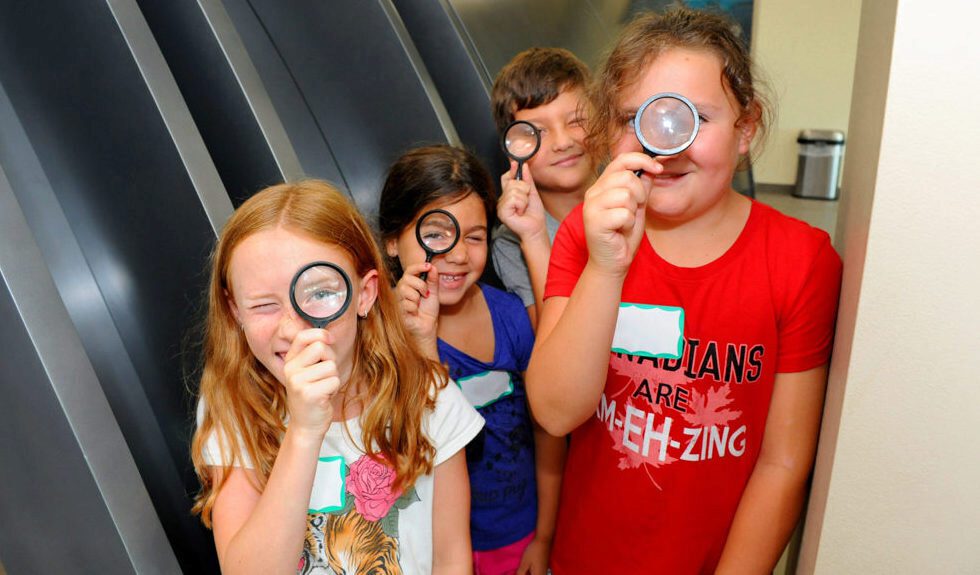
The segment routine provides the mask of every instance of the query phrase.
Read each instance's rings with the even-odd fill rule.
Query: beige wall
[[[960,0],[904,1],[864,1],[844,184],[837,235],[845,263],[842,301],[820,446],[798,573],[980,573],[980,186],[980,118],[974,103],[980,91],[980,45],[976,30],[980,10],[975,3]]]
[[[752,50],[754,57],[769,80],[776,105],[777,117],[764,152],[754,163],[753,172],[757,182],[771,184],[791,184],[795,183],[798,152],[797,137],[801,129],[835,129],[847,132],[861,1],[857,0],[755,0],[753,17]]]

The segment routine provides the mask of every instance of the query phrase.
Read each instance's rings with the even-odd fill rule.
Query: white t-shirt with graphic
[[[358,418],[342,423],[333,423],[328,430],[321,448],[309,506],[307,534],[302,555],[298,563],[298,574],[331,574],[368,572],[367,566],[377,567],[382,573],[429,574],[432,569],[433,474],[419,477],[412,488],[403,493],[392,493],[391,486],[394,474],[391,468],[366,456],[360,446],[361,427]],[[438,392],[435,409],[427,414],[423,429],[436,448],[434,464],[438,466],[455,454],[474,438],[483,426],[483,419],[469,404],[458,387],[451,383]],[[211,435],[205,446],[203,456],[208,465],[221,466],[223,461],[216,433]],[[205,411],[202,400],[197,407],[199,425]],[[251,462],[244,453],[242,467],[252,468]]]

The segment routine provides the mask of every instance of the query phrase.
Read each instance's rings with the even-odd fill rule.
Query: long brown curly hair
[[[767,95],[768,90],[752,62],[748,48],[741,36],[739,27],[724,15],[674,6],[662,13],[650,12],[640,14],[624,28],[589,90],[590,111],[586,145],[596,158],[606,158],[612,145],[621,134],[624,126],[621,103],[624,92],[639,82],[646,67],[663,52],[676,48],[703,50],[716,54],[723,64],[722,81],[725,89],[731,92],[740,106],[740,122],[748,120],[756,121],[756,135],[753,145],[756,154],[762,149],[774,111]]]
[[[383,457],[397,474],[394,490],[409,488],[419,476],[431,473],[436,449],[423,430],[423,416],[435,406],[433,389],[441,389],[447,380],[444,367],[426,358],[402,324],[387,270],[369,227],[352,203],[327,182],[311,180],[276,185],[262,190],[240,206],[227,223],[212,255],[199,396],[204,405],[203,418],[192,439],[192,460],[202,485],[193,509],[210,528],[213,504],[232,466],[251,460],[261,490],[267,481],[285,432],[286,393],[282,384],[253,356],[227,302],[233,297],[229,269],[232,254],[244,239],[260,231],[281,227],[344,250],[352,260],[359,276],[376,269],[379,275],[379,293],[372,312],[358,323],[351,376],[344,388],[361,390],[364,406],[360,416],[361,444],[369,456]],[[217,434],[224,465],[215,479],[202,454],[211,434]]]

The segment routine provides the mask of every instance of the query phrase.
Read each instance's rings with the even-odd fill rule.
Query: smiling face
[[[281,227],[255,232],[240,242],[231,255],[228,274],[228,283],[231,289],[228,300],[232,313],[240,323],[250,349],[257,359],[280,382],[284,381],[283,371],[284,359],[297,332],[313,327],[298,315],[290,303],[289,294],[291,281],[299,269],[314,261],[327,261],[338,265],[350,277],[352,285],[350,306],[344,314],[329,325],[328,330],[334,337],[333,348],[336,354],[341,381],[346,382],[349,378],[353,361],[352,357],[357,330],[357,315],[363,315],[371,308],[377,295],[377,273],[374,269],[359,278],[349,255],[337,246],[323,243]]]
[[[519,110],[514,113],[514,119],[530,122],[541,132],[541,145],[538,152],[526,163],[531,169],[535,183],[540,192],[584,192],[584,187],[591,182],[593,167],[591,158],[585,151],[584,143],[585,134],[584,121],[580,104],[584,96],[581,89],[562,90],[557,98],[546,104],[533,108]]]
[[[415,236],[415,223],[420,215],[439,207],[449,212],[457,219],[461,231],[459,240],[449,253],[433,256],[432,262],[439,271],[439,305],[450,309],[467,301],[477,291],[476,283],[482,275],[487,259],[488,250],[487,241],[488,233],[485,205],[477,194],[469,193],[460,200],[448,205],[427,204],[416,216],[415,220],[401,231],[396,238],[387,241],[385,247],[388,255],[399,260],[403,269],[410,265],[425,261],[426,253]]]
[[[653,177],[653,187],[647,202],[648,216],[675,222],[689,221],[711,211],[731,189],[731,180],[741,154],[748,153],[756,125],[750,120],[741,120],[742,112],[736,100],[722,82],[722,60],[710,51],[675,48],[661,53],[645,69],[639,81],[621,94],[620,107],[621,117],[630,120],[629,124],[624,123],[612,151],[614,156],[625,152],[644,150],[632,130],[632,117],[643,102],[655,93],[674,92],[685,96],[693,102],[701,118],[700,130],[692,145],[680,154],[658,158],[665,168],[663,173]]]

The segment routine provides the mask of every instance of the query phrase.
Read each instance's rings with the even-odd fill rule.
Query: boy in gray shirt
[[[524,164],[521,181],[516,179],[517,162],[511,161],[510,170],[501,176],[501,195],[496,214],[502,223],[493,232],[492,258],[495,270],[507,289],[521,297],[534,327],[542,299],[552,241],[561,222],[572,209],[583,201],[585,192],[595,179],[595,164],[585,145],[585,91],[590,74],[584,63],[567,50],[556,48],[532,48],[518,54],[500,71],[493,86],[491,101],[496,126],[501,134],[514,120],[527,121],[537,128],[541,136],[541,144],[536,154]]]

